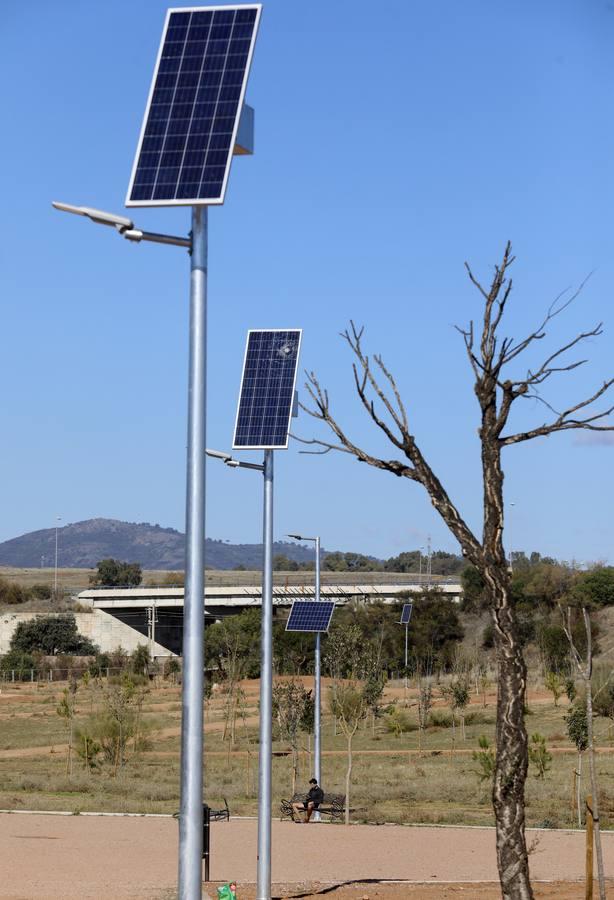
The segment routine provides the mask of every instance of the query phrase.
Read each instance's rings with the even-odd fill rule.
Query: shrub
[[[21,604],[27,602],[30,598],[30,593],[20,585],[9,581],[8,579],[0,577],[0,604],[13,605]]]
[[[0,659],[0,671],[9,674],[14,670],[15,676],[18,680],[30,679],[32,670],[37,671],[37,665],[34,656],[28,653],[18,650],[11,650]]]
[[[472,752],[472,756],[473,760],[478,763],[479,770],[476,772],[481,782],[492,779],[495,771],[495,754],[494,750],[490,745],[486,736],[481,735],[478,740],[480,750]]]
[[[544,736],[538,733],[534,733],[531,737],[529,748],[529,761],[535,768],[535,778],[544,779],[546,773],[550,768],[552,760],[552,756],[547,750]]]
[[[393,705],[387,712],[385,721],[387,730],[398,737],[415,729],[415,727],[411,721],[407,712],[397,706]]]

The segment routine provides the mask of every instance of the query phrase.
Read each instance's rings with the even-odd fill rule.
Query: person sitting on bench
[[[314,810],[317,810],[324,799],[324,793],[314,777],[309,782],[310,788],[303,802],[292,803],[293,812],[298,815],[304,811],[304,824],[308,823]],[[301,819],[293,816],[293,821],[301,824]]]

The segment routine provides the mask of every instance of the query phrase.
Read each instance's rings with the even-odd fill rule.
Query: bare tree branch
[[[324,453],[333,450],[338,450],[352,454],[360,461],[365,462],[374,467],[389,471],[398,476],[417,480],[416,474],[411,467],[397,460],[384,460],[369,454],[351,441],[330,414],[328,395],[326,391],[321,388],[313,371],[306,376],[308,380],[305,386],[315,405],[314,410],[301,403],[300,407],[313,418],[326,422],[338,439],[339,444],[334,444],[318,440],[307,440],[293,436],[302,443],[322,447],[320,451],[315,452]]]
[[[505,436],[500,439],[501,446],[506,446],[561,431],[573,429],[583,429],[595,431],[614,431],[614,425],[594,425],[593,423],[606,417],[614,412],[614,406],[593,415],[582,418],[571,418],[574,413],[589,406],[609,389],[614,383],[614,378],[605,382],[591,397],[560,413],[555,421],[527,431]]]
[[[311,416],[327,424],[337,439],[338,443],[331,443],[317,439],[297,439],[301,442],[321,449],[305,452],[325,453],[331,450],[341,450],[355,456],[358,460],[401,477],[405,477],[423,484],[427,490],[432,502],[459,542],[464,552],[473,563],[477,562],[481,553],[480,543],[463,520],[440,482],[422,455],[406,425],[407,417],[401,403],[401,412],[393,417],[399,426],[400,438],[395,435],[391,439],[393,444],[401,449],[412,465],[408,465],[398,460],[388,460],[373,456],[351,441],[331,413],[327,391],[321,387],[315,373],[307,373],[306,389],[314,404],[313,409],[301,403],[301,408]],[[352,333],[345,333],[344,337],[358,359],[363,371],[362,379],[355,364],[354,369],[355,384],[361,402],[372,420],[388,436],[389,428],[376,413],[373,402],[366,395],[368,383],[389,411],[392,405],[372,374],[369,359],[362,352],[360,345],[362,330],[357,330],[352,323]],[[396,385],[392,376],[387,376],[397,396]]]
[[[508,364],[525,350],[533,341],[543,339],[546,334],[546,329],[549,323],[572,304],[582,291],[591,276],[592,273],[589,274],[580,285],[565,302],[558,306],[557,305],[561,299],[570,290],[567,289],[559,294],[551,304],[543,320],[538,328],[515,346],[510,345],[509,349],[502,361],[503,364]]]

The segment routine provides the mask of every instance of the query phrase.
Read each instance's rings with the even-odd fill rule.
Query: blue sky
[[[256,155],[234,162],[226,204],[210,212],[209,367],[208,445],[227,449],[231,440],[246,330],[251,327],[303,327],[302,366],[319,374],[347,431],[369,450],[387,452],[354,398],[349,355],[338,336],[350,318],[365,326],[365,347],[382,353],[406,400],[414,434],[470,525],[479,532],[481,519],[478,412],[461,340],[453,325],[480,315],[479,297],[465,278],[464,259],[486,280],[509,237],[516,252],[514,295],[506,327],[516,337],[532,329],[555,295],[593,273],[578,302],[553,325],[549,347],[558,346],[581,329],[605,320],[605,334],[588,345],[589,365],[553,384],[546,396],[555,405],[580,399],[613,373],[613,71],[614,3],[593,0],[390,2],[267,0],[247,95],[256,112]],[[184,528],[188,280],[188,257],[178,248],[130,245],[102,227],[51,210],[54,199],[121,212],[167,4],[158,0],[35,3],[6,9],[2,77],[5,110],[2,267],[2,347],[3,421],[0,541],[34,529],[101,516]],[[276,455],[276,538],[296,530],[322,534],[323,546],[389,556],[424,544],[429,533],[436,548],[458,549],[420,487],[331,454],[322,458],[300,455],[296,444]],[[505,450],[506,498],[514,503],[510,522],[512,546],[582,561],[614,558],[612,461],[614,441],[581,439],[572,432]],[[212,537],[252,543],[261,539],[260,478],[211,463],[208,467],[207,534]],[[134,210],[136,224],[152,230],[186,233],[189,210]],[[513,421],[519,427],[542,423],[544,410],[526,402]],[[315,426],[302,415],[296,431],[310,437]]]

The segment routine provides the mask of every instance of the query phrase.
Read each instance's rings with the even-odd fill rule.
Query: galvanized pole
[[[408,665],[408,629],[409,623],[407,622],[405,626],[405,661],[404,659],[405,668],[404,683],[405,691],[407,691],[408,685],[408,675],[407,671]]]
[[[54,580],[54,599],[56,603],[58,599],[57,595],[58,579],[58,524],[61,520],[61,516],[56,518],[55,533],[55,557]]]
[[[179,867],[178,890],[179,900],[200,900],[202,895],[203,749],[204,639],[204,561],[205,515],[206,330],[207,266],[207,206],[194,206],[192,210],[192,238],[190,292],[188,423],[186,507],[186,548],[183,653],[181,762],[181,797],[179,831]]]
[[[321,780],[321,632],[316,632],[316,639],[314,675],[314,775],[319,785]],[[320,602],[320,537],[316,535],[315,540],[316,561],[315,566],[315,600]],[[314,821],[320,821],[320,812],[314,811]]]
[[[273,522],[273,450],[264,450],[264,490],[263,543],[264,547],[262,601],[261,634],[260,711],[258,800],[257,900],[271,900],[271,810],[272,788],[272,621],[273,613],[272,590]]]

